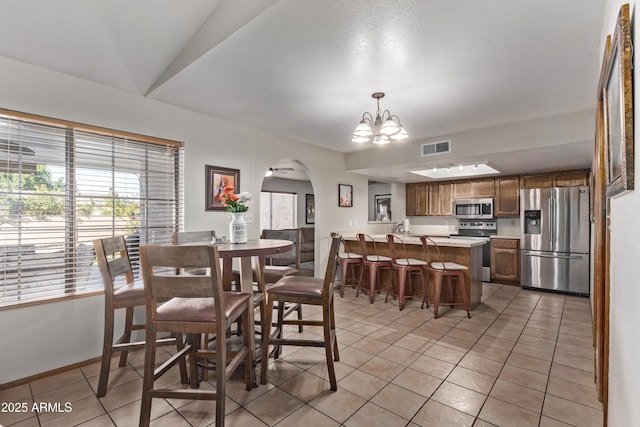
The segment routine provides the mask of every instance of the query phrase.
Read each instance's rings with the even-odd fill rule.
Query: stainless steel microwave
[[[458,219],[494,219],[494,199],[455,199],[453,206],[454,217]]]

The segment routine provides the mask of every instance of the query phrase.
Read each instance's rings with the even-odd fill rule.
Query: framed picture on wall
[[[353,207],[353,186],[345,184],[339,184],[339,192],[338,207]]]
[[[231,187],[233,193],[238,193],[240,189],[240,171],[236,169],[205,165],[206,189],[206,211],[224,211],[226,208],[223,203],[221,197],[227,187]]]
[[[315,201],[314,194],[305,194],[305,224],[315,224]]]
[[[391,221],[391,194],[385,194],[383,195],[374,195],[375,211],[375,221]]]
[[[606,196],[610,197],[634,189],[634,162],[633,115],[632,52],[629,5],[622,6],[619,14],[604,71],[603,90],[602,94],[604,119],[605,161],[606,184],[607,182]]]

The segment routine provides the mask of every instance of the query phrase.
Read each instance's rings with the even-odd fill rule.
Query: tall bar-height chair
[[[392,234],[388,234],[387,239],[392,260],[393,269],[398,273],[398,288],[399,310],[404,309],[405,289],[407,282],[407,276],[409,276],[408,282],[410,290],[409,295],[413,294],[411,282],[411,275],[416,274],[420,276],[422,283],[423,292],[426,292],[428,284],[423,270],[428,267],[428,263],[422,260],[408,257],[406,245],[403,239]],[[392,288],[390,287],[384,302],[387,302],[389,292]]]
[[[302,276],[288,276],[281,279],[273,286],[267,289],[268,300],[266,311],[266,333],[263,338],[261,374],[261,383],[265,385],[267,381],[268,359],[267,355],[270,344],[274,346],[274,358],[278,357],[279,353],[278,348],[283,345],[324,347],[330,382],[331,391],[337,390],[337,383],[333,361],[339,361],[339,357],[334,308],[334,285],[336,266],[336,256],[340,241],[338,237],[333,237],[331,243],[324,279]],[[285,303],[317,305],[322,307],[322,320],[305,319],[289,320],[283,318],[282,311]],[[283,326],[288,325],[298,325],[321,326],[323,330],[323,339],[319,340],[288,338],[283,338]],[[278,303],[278,316],[274,332],[271,332],[274,303]]]
[[[124,235],[109,238],[95,239],[93,244],[104,287],[105,301],[105,315],[102,360],[97,392],[98,398],[106,395],[111,357],[116,352],[120,352],[119,367],[125,367],[127,360],[128,352],[135,349],[144,348],[145,341],[131,342],[131,336],[133,331],[145,329],[145,324],[134,324],[134,307],[145,307],[144,287],[141,280],[135,281]],[[125,319],[124,332],[114,345],[114,324],[115,310],[125,309]],[[175,344],[179,351],[182,347],[182,340],[177,338],[163,338],[157,341],[161,345]],[[181,364],[182,379],[186,382],[187,373],[185,364]]]
[[[361,248],[361,252],[363,256],[363,267],[361,270],[361,275],[356,293],[356,297],[357,297],[362,286],[362,277],[366,271],[369,283],[370,302],[373,303],[376,286],[380,281],[380,270],[389,270],[390,279],[392,282],[392,261],[390,257],[379,254],[375,240],[371,235],[360,233],[357,236]],[[368,248],[369,242],[373,248],[373,254]],[[388,286],[392,286],[391,282]]]
[[[253,351],[249,334],[252,330],[247,313],[253,309],[250,294],[223,291],[219,254],[217,245],[195,246],[145,245],[140,248],[141,261],[145,292],[147,315],[146,339],[142,399],[139,426],[149,426],[153,398],[216,400],[216,426],[224,426],[226,383],[240,363],[244,363],[245,390],[251,390],[254,375],[253,362]],[[156,369],[156,347],[154,339],[157,333],[170,331],[188,335],[188,344]],[[173,366],[186,358],[190,359],[190,377],[191,389],[155,387],[155,382]],[[208,359],[215,359],[216,390],[192,390],[199,386],[196,363],[209,367]],[[240,350],[227,352],[226,332],[230,325],[242,316],[242,345]],[[200,334],[216,334],[215,347],[211,352],[208,348],[200,349]],[[192,275],[178,274],[179,270],[188,268],[206,268],[212,273],[207,275]],[[160,306],[158,300],[168,300]]]
[[[215,230],[204,230],[202,231],[184,231],[174,232],[172,235],[172,241],[174,245],[181,245],[183,244],[200,242],[204,244],[205,243],[211,243],[213,238],[215,238]],[[206,269],[190,269],[188,270],[184,270],[183,273],[197,275],[203,275],[207,274]]]
[[[455,303],[454,302],[447,303],[450,305],[462,305],[466,311],[468,318],[470,318],[469,305],[469,300],[467,296],[464,276],[464,272],[469,269],[465,266],[453,262],[441,261],[432,261],[430,254],[430,245],[434,248],[438,255],[438,259],[441,259],[439,248],[435,242],[427,236],[421,236],[420,238],[423,249],[429,264],[428,269],[427,284],[430,275],[434,276],[434,318],[438,318],[438,313],[440,302],[442,281],[445,277],[447,280],[451,299],[453,302],[454,296],[452,284],[452,279],[455,278],[460,287],[463,301]],[[428,297],[426,285],[423,289],[423,296],[422,309],[426,301],[428,309]]]
[[[344,297],[344,290],[348,280],[349,272],[350,274],[352,286],[360,287],[360,281],[362,277],[360,273],[363,267],[363,258],[362,254],[347,251],[345,242],[341,234],[332,232],[330,237],[338,237],[340,240],[340,247],[337,256],[337,262],[341,270],[341,278],[340,293],[341,297]],[[359,278],[356,283],[356,271],[358,271]]]

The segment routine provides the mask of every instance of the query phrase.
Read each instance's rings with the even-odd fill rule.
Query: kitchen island
[[[434,248],[429,253],[432,261],[442,261],[453,262],[469,267],[464,274],[467,295],[470,300],[470,309],[474,308],[481,302],[482,290],[482,248],[483,242],[477,240],[451,239],[444,237],[431,237],[438,247],[439,251]],[[420,241],[419,236],[405,235],[397,235],[405,242],[408,258],[427,260]],[[391,256],[385,234],[379,234],[370,235],[375,241],[375,245],[378,255]],[[348,251],[360,253],[360,247],[355,234],[343,234]],[[421,301],[422,297],[422,288],[419,278],[413,278],[413,292],[414,300]],[[459,286],[454,286],[454,302],[462,302],[462,296]],[[442,295],[442,302],[448,302],[449,292],[445,280],[443,284]],[[388,274],[384,273],[381,278],[382,287],[388,286],[390,282]],[[430,278],[428,300],[433,302],[433,278]],[[396,252],[398,257],[403,257],[401,248],[397,243]],[[373,253],[373,243],[369,242],[367,250]]]

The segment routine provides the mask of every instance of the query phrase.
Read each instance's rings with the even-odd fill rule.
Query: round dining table
[[[223,275],[222,280],[225,288],[229,287],[232,281],[233,275],[233,259],[236,258],[240,261],[240,292],[251,294],[252,304],[253,302],[253,277],[252,260],[255,259],[257,268],[258,282],[265,285],[263,268],[265,256],[288,252],[293,249],[294,243],[288,240],[266,239],[249,239],[246,243],[236,244],[227,242],[221,243],[216,243],[223,266]],[[254,310],[249,311],[249,323],[251,328],[254,329]],[[252,348],[255,348],[255,333],[252,329],[250,333]],[[211,244],[211,242],[190,242],[183,245],[194,245]]]

